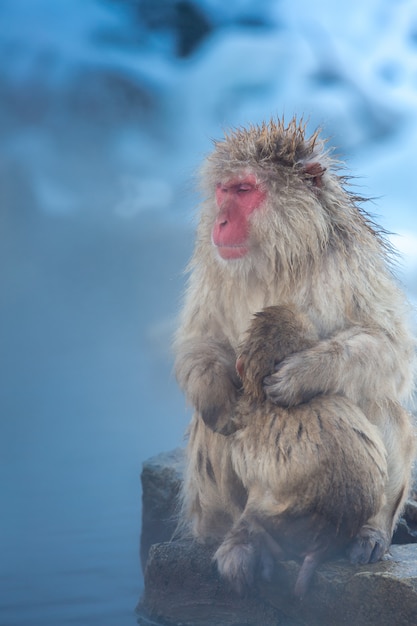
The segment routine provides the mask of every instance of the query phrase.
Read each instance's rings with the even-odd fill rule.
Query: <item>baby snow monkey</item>
[[[251,587],[258,570],[266,579],[271,576],[274,560],[296,559],[302,562],[295,587],[295,595],[302,597],[306,592],[315,569],[323,560],[342,553],[363,526],[383,505],[387,477],[386,452],[377,428],[370,423],[360,409],[342,395],[317,395],[296,406],[288,408],[279,407],[268,399],[265,389],[268,385],[268,377],[279,372],[280,363],[291,354],[313,348],[318,341],[317,331],[307,317],[286,306],[271,306],[256,314],[248,330],[237,361],[237,369],[243,384],[243,394],[237,403],[233,420],[236,431],[229,437],[232,467],[247,492],[246,505],[214,555],[220,572],[239,593]]]

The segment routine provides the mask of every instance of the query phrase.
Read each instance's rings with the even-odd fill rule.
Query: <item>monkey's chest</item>
[[[226,333],[229,340],[235,349],[241,344],[254,315],[265,308],[274,304],[279,304],[279,298],[273,296],[267,291],[256,287],[251,290],[244,290],[236,292],[232,299],[232,307],[227,310],[227,314],[224,319]]]

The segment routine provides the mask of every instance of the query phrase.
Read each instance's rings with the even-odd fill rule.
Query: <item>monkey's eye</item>
[[[242,184],[237,186],[237,193],[245,193],[253,190],[254,189],[253,185],[247,184]]]
[[[225,185],[221,183],[217,183],[216,186],[216,193],[227,193],[228,191],[228,187]]]

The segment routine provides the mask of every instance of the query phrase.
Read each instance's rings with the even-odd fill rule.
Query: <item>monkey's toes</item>
[[[201,416],[204,422],[212,431],[226,436],[234,433],[239,427],[230,416],[230,412],[224,410],[224,407],[220,407],[215,405],[210,405],[201,410]]]
[[[360,564],[375,563],[382,559],[382,558],[389,547],[390,542],[382,531],[367,527],[363,527],[348,549],[349,560],[353,564]]]

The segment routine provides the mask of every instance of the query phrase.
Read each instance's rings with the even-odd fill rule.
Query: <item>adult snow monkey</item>
[[[314,346],[288,356],[265,382],[266,396],[281,407],[294,407],[319,394],[340,394],[356,405],[379,430],[386,449],[388,476],[384,504],[362,527],[350,546],[350,560],[355,563],[377,562],[385,554],[408,492],[414,451],[414,437],[410,415],[404,407],[412,392],[415,343],[408,324],[409,306],[390,269],[390,247],[382,232],[360,206],[361,199],[345,189],[347,178],[337,174],[338,164],[332,160],[317,132],[306,138],[305,125],[294,118],[288,125],[281,121],[238,129],[216,142],[202,169],[202,184],[205,197],[201,210],[194,254],[189,266],[190,275],[178,332],[175,340],[177,380],[195,411],[189,428],[187,469],[184,483],[182,516],[197,539],[221,541],[245,506],[248,494],[231,463],[231,433],[234,407],[242,391],[235,367],[237,350],[254,314],[268,306],[286,304],[308,317],[320,339]]]

